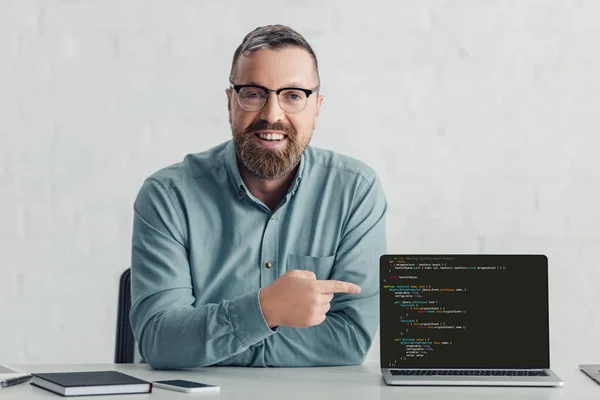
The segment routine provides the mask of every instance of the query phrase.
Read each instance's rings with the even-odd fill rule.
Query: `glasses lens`
[[[241,107],[248,111],[256,111],[263,107],[266,102],[267,97],[265,93],[262,89],[253,87],[242,87],[239,92],[239,103]]]
[[[307,97],[305,92],[300,90],[295,90],[292,89],[283,91],[279,95],[279,103],[281,108],[285,111],[289,113],[294,113],[302,111],[305,107],[307,103]]]

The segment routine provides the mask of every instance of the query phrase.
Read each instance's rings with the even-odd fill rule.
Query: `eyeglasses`
[[[257,85],[237,85],[231,84],[231,86],[238,94],[238,103],[242,109],[253,112],[262,109],[267,102],[270,91],[276,93],[279,105],[284,112],[289,113],[297,113],[303,111],[307,104],[309,96],[320,88],[306,89],[291,87],[293,88],[284,88],[273,90]]]

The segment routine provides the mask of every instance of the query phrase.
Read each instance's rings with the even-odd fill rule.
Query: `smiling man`
[[[355,159],[309,145],[322,105],[317,57],[303,37],[289,27],[276,25],[257,28],[248,34],[235,52],[226,96],[233,139],[205,152],[187,155],[182,162],[160,170],[145,180],[135,202],[132,247],[132,298],[131,323],[143,360],[158,370],[214,365],[269,366],[309,366],[361,364],[369,350],[378,325],[379,257],[386,252],[385,218],[387,206],[382,187],[373,169]]]

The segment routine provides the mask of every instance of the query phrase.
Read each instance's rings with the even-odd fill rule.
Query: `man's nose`
[[[266,103],[260,112],[260,118],[272,124],[276,122],[284,119],[284,113],[280,106],[278,101],[277,94],[273,92],[270,92],[267,98],[267,102]]]

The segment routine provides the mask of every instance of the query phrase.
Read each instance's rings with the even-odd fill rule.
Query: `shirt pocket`
[[[318,257],[294,254],[289,254],[287,260],[286,271],[294,270],[295,269],[312,271],[316,276],[316,280],[328,280],[331,274],[331,271],[335,261],[335,255],[322,257]]]

